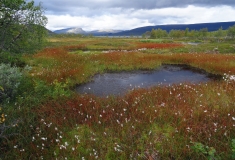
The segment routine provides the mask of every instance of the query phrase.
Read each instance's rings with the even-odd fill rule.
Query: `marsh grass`
[[[194,155],[194,150],[190,149],[194,142],[199,142],[215,148],[217,156],[229,159],[231,155],[232,151],[230,146],[231,140],[234,136],[235,113],[233,108],[234,102],[231,97],[235,97],[234,86],[234,82],[213,82],[199,85],[187,84],[176,85],[165,87],[154,87],[150,89],[138,89],[131,92],[123,97],[117,97],[99,98],[89,95],[77,96],[59,101],[51,101],[40,106],[40,108],[34,111],[39,115],[38,119],[41,120],[41,131],[36,144],[40,143],[47,143],[56,154],[58,158],[69,158],[76,159],[76,157],[91,159],[95,158],[104,159],[121,157],[125,159],[135,158],[146,159],[151,156],[157,158],[163,158],[170,157],[178,159],[195,158],[200,155]],[[39,139],[42,137],[47,137],[50,135],[46,142]],[[50,128],[47,124],[51,124]]]
[[[73,45],[74,46],[69,46],[57,48],[50,48],[46,49],[35,55],[25,59],[32,65],[38,64],[34,68],[32,75],[50,83],[51,83],[56,79],[60,82],[64,82],[69,79],[73,86],[76,83],[84,83],[88,81],[91,77],[98,73],[109,72],[114,72],[126,70],[153,69],[159,66],[163,63],[176,64],[186,64],[203,69],[209,72],[217,74],[231,73],[235,73],[235,56],[231,54],[218,54],[196,53],[190,54],[186,53],[170,54],[147,54],[141,51],[133,51],[129,52],[125,51],[112,51],[108,53],[90,53],[70,54],[70,50],[77,50],[85,47],[82,45],[77,46]],[[159,44],[147,43],[139,44],[139,41],[137,47],[142,48],[176,48],[181,48],[184,46],[177,44]]]
[[[234,109],[235,83],[233,76],[235,72],[235,56],[231,54],[209,54],[204,52],[182,53],[188,46],[176,43],[141,42],[137,39],[114,39],[112,43],[108,38],[101,39],[95,38],[67,39],[53,39],[49,47],[34,55],[24,57],[25,62],[33,67],[29,74],[30,78],[21,87],[21,91],[16,102],[5,104],[4,112],[8,115],[5,120],[6,125],[15,120],[20,120],[17,126],[7,131],[7,133],[19,133],[7,139],[1,139],[1,148],[4,152],[1,157],[9,159],[138,159],[207,159],[212,151],[211,157],[225,159],[230,159],[234,157],[233,139],[235,138],[235,113]],[[76,84],[81,84],[91,80],[93,75],[106,72],[117,72],[125,70],[154,69],[164,63],[173,64],[185,64],[200,68],[212,73],[223,75],[226,73],[225,80],[196,84],[186,83],[162,87],[158,86],[146,89],[135,89],[122,96],[111,96],[100,98],[93,95],[78,95],[69,90]],[[78,50],[82,51],[91,49],[114,50],[107,53],[98,52],[93,54],[84,52],[72,53]],[[158,50],[172,50],[168,53],[157,54]],[[142,48],[148,48],[145,50],[137,50]]]

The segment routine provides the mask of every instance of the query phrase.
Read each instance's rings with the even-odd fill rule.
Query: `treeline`
[[[228,28],[230,29],[224,30],[221,26],[217,31],[209,32],[207,28],[203,28],[199,30],[189,30],[189,28],[187,28],[184,30],[175,30],[173,29],[168,32],[165,30],[159,28],[155,30],[153,29],[150,31],[145,32],[142,36],[144,38],[149,38],[153,39],[160,38],[168,37],[173,38],[182,38],[184,37],[195,38],[218,37],[227,37],[234,38],[235,36],[235,25],[230,27]]]

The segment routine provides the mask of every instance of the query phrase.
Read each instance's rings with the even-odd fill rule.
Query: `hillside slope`
[[[187,28],[189,28],[189,30],[199,30],[203,28],[207,28],[209,32],[210,31],[214,31],[218,30],[221,26],[223,29],[227,29],[231,26],[235,25],[235,22],[218,22],[214,23],[207,23],[189,24],[177,24],[163,25],[149,26],[137,28],[130,30],[117,33],[111,34],[108,35],[113,36],[131,36],[131,35],[135,36],[139,36],[148,31],[150,31],[153,29],[157,29],[159,28],[167,31],[168,32],[173,29],[178,30],[184,30]]]

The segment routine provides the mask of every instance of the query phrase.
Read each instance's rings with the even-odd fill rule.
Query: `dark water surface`
[[[178,84],[187,82],[196,84],[202,82],[207,82],[211,80],[216,80],[220,77],[209,74],[202,70],[197,69],[184,65],[162,65],[161,67],[155,70],[147,71],[143,71],[141,70],[129,72],[111,73],[107,73],[100,75],[95,75],[92,81],[88,83],[81,85],[77,86],[75,90],[81,94],[93,94],[101,97],[111,95],[122,95],[135,88],[147,88],[152,86],[161,85],[165,85]]]

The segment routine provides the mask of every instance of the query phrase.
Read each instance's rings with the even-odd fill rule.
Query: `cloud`
[[[49,22],[47,26],[48,29],[54,30],[72,27],[80,27],[87,31],[97,30],[102,29],[113,29],[122,30],[144,26],[154,25],[153,23],[149,23],[148,20],[143,19],[131,18],[132,19],[127,18],[125,14],[122,14],[118,15],[105,15],[90,17],[82,17],[78,16],[62,15],[57,16],[55,15],[48,15]]]
[[[164,24],[175,24],[204,23],[209,22],[230,21],[234,21],[235,10],[231,7],[227,6],[213,7],[209,8],[189,5],[185,9],[179,8],[170,8],[154,9],[150,10],[142,9],[137,10],[135,9],[121,9],[121,8],[101,10],[93,10],[93,14],[89,13],[89,9],[80,8],[79,10],[84,13],[80,15],[74,15],[69,14],[63,15],[55,15],[51,14],[47,15],[49,22],[47,26],[49,29],[53,30],[71,27],[80,27],[85,30],[108,29],[117,29],[126,30],[144,26],[150,26]]]
[[[145,26],[165,24],[178,24],[201,23],[208,22],[231,21],[235,21],[234,15],[235,15],[235,0],[182,0],[178,1],[174,0],[113,0],[34,0],[37,5],[41,1],[43,6],[46,10],[45,14],[48,18],[48,23],[47,28],[53,30],[71,27],[80,27],[85,30],[108,29],[118,29],[125,30]]]
[[[73,9],[76,8],[89,8],[96,9],[101,8],[99,9],[116,8],[123,8],[128,9],[126,8],[143,9],[157,9],[162,8],[177,7],[186,7],[190,5],[199,6],[203,6],[212,7],[222,5],[232,6],[235,7],[235,1],[233,0],[178,0],[180,1],[174,0],[127,0],[77,0],[35,0],[36,4],[42,1],[44,6],[50,11],[59,12],[57,13],[62,13],[66,11],[68,12]]]

